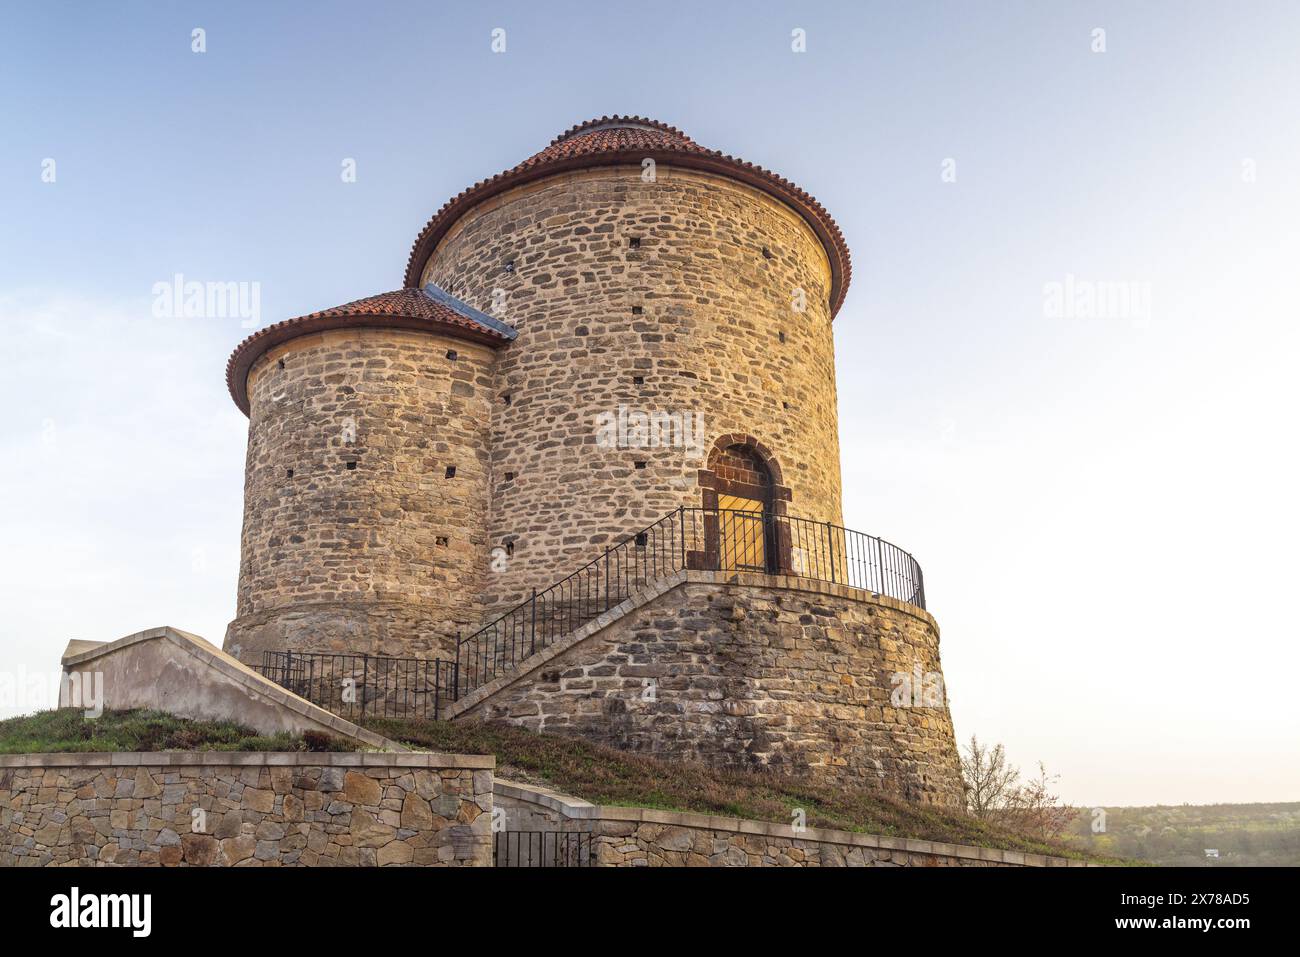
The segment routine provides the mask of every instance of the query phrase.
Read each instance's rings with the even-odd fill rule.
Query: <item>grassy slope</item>
[[[803,809],[809,826],[1076,857],[1092,857],[1075,846],[1035,841],[957,813],[899,802],[869,791],[852,791],[762,772],[717,771],[695,763],[663,760],[554,735],[541,735],[506,725],[475,725],[372,719],[367,727],[417,748],[458,753],[493,753],[504,774],[539,782],[597,804],[650,807],[790,823],[795,809]],[[198,750],[267,751],[350,750],[350,744],[324,736],[258,735],[254,730],[229,722],[193,721],[151,711],[105,712],[99,719],[86,719],[80,710],[66,708],[0,721],[0,753]]]
[[[957,813],[895,801],[872,792],[834,788],[767,773],[712,770],[696,763],[663,760],[559,736],[538,734],[507,725],[463,725],[444,722],[373,719],[364,723],[371,729],[418,748],[457,753],[488,753],[496,756],[503,778],[518,769],[522,776],[594,803],[698,812],[790,824],[795,808],[804,809],[809,826],[1033,852],[1072,857],[1094,857],[1073,846],[1035,841]]]
[[[191,750],[256,751],[351,750],[351,745],[324,735],[312,736],[310,741],[286,734],[266,736],[232,722],[193,721],[154,711],[106,711],[97,719],[86,718],[79,708],[45,711],[0,721],[0,753],[143,751]]]

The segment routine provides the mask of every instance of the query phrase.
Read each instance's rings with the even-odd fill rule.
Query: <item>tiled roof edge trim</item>
[[[488,325],[482,324],[478,316],[483,314],[462,303],[463,308],[478,315],[468,315],[418,289],[404,288],[269,325],[251,334],[234,349],[227,363],[226,376],[228,389],[237,407],[246,415],[251,414],[247,390],[247,376],[254,363],[270,349],[299,337],[333,329],[352,328],[403,329],[446,335],[498,348],[512,340],[514,336],[496,328],[497,320]],[[411,296],[418,296],[427,301],[434,314],[413,314],[412,305],[428,308]],[[395,298],[393,306],[386,305],[390,298]],[[409,305],[401,304],[405,296]]]

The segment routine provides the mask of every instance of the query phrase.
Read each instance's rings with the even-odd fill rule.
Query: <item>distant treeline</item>
[[[1300,803],[1276,803],[1272,804],[1234,804],[1104,808],[1104,830],[1094,834],[1094,821],[1101,822],[1103,818],[1092,809],[1081,809],[1066,831],[1071,838],[1098,853],[1141,860],[1164,866],[1300,866]],[[1219,852],[1217,858],[1206,854],[1207,849]]]

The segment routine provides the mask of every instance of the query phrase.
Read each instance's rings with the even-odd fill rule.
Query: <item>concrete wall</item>
[[[548,585],[599,555],[606,543],[637,530],[681,505],[701,505],[700,470],[716,437],[732,433],[753,436],[774,454],[790,492],[789,514],[841,523],[841,496],[833,338],[828,306],[829,266],[823,247],[801,217],[766,194],[719,176],[658,165],[655,183],[643,182],[639,166],[583,170],[519,187],[470,210],[440,242],[422,276],[516,325],[519,338],[498,354],[492,434],[492,544],[514,543],[509,568],[489,578],[486,604],[498,608]],[[597,419],[622,407],[645,412],[683,412],[699,417],[702,447],[608,448],[598,446]],[[807,293],[804,312],[791,308],[795,289]]]
[[[487,566],[488,435],[494,359],[492,349],[447,336],[391,329],[345,329],[300,337],[267,352],[249,373],[250,416],[237,618],[229,625],[224,648],[248,664],[261,664],[263,650],[328,651],[425,657],[449,654],[448,643],[458,630],[477,626],[482,578]]]
[[[491,865],[492,757],[436,754],[336,754],[187,752],[0,755],[0,866],[99,865],[280,866]]]
[[[536,731],[573,735],[623,749],[737,769],[763,767],[854,787],[875,787],[909,801],[956,807],[963,803],[959,760],[946,697],[894,704],[895,675],[940,677],[939,633],[934,618],[914,606],[854,589],[790,577],[691,571],[663,579],[454,705],[447,713],[459,720],[504,720]]]
[[[97,703],[103,710],[153,709],[192,719],[233,721],[265,734],[322,732],[369,747],[404,752],[401,745],[333,714],[280,687],[197,636],[166,626],[137,633],[110,643],[73,641],[62,659],[64,678],[60,693],[59,706],[87,708]]]

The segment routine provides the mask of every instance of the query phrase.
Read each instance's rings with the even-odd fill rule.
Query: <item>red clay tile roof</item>
[[[478,183],[447,202],[426,225],[414,243],[405,274],[407,286],[419,285],[422,271],[439,240],[464,213],[482,201],[511,188],[556,173],[582,168],[629,163],[638,165],[646,158],[681,167],[717,173],[756,187],[790,206],[808,222],[826,249],[832,272],[830,296],[832,318],[839,311],[851,278],[851,257],[838,226],[820,203],[796,185],[770,171],[718,151],[701,147],[679,130],[660,122],[639,117],[613,116],[581,123],[557,137],[548,147],[513,168]]]
[[[271,348],[296,337],[330,329],[357,327],[402,328],[437,332],[493,346],[500,346],[510,341],[509,337],[460,314],[450,307],[431,298],[416,288],[403,288],[279,322],[258,330],[238,345],[228,361],[226,373],[228,387],[238,407],[248,415],[247,376],[254,362]]]

